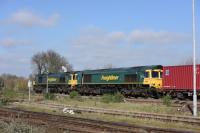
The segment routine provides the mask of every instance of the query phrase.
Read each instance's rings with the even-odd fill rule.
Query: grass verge
[[[108,121],[117,122],[125,122],[131,124],[142,125],[156,127],[167,128],[171,128],[183,130],[190,131],[200,131],[200,127],[199,126],[187,124],[174,122],[165,122],[154,120],[145,119],[133,118],[121,116],[115,116],[102,114],[94,113],[88,113],[83,112],[79,113],[74,115],[72,115],[76,117],[87,118],[98,120]],[[40,107],[36,104],[21,104],[17,106],[22,109],[34,111],[39,112],[44,112],[52,114],[67,115],[67,116],[70,114],[64,114],[61,109],[54,109],[46,107]]]

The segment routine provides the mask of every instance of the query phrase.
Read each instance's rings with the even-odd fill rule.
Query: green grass
[[[77,91],[72,91],[72,93],[71,91],[69,95],[70,99],[71,99],[79,101],[82,101],[82,97],[80,95]]]
[[[56,99],[55,94],[51,93],[45,93],[44,96],[45,99],[48,100],[55,100]]]
[[[191,115],[190,112],[183,112],[177,111],[177,108],[171,107],[166,106],[162,104],[153,104],[155,103],[150,104],[132,103],[126,102],[114,103],[116,102],[109,103],[111,102],[106,103],[101,101],[101,98],[96,97],[84,98],[82,96],[82,100],[80,101],[72,99],[68,96],[64,96],[64,98],[60,98],[55,100],[56,101],[45,101],[50,103],[52,103],[50,102],[61,104],[63,104],[75,106],[92,107],[96,107],[108,109],[119,109],[128,111],[141,112],[157,113],[164,114],[181,115]]]
[[[182,123],[172,122],[165,122],[153,120],[145,119],[134,118],[119,116],[114,116],[102,114],[90,113],[82,113],[77,115],[78,117],[89,118],[97,120],[97,119],[100,120],[116,122],[123,122],[131,124],[147,126],[158,127],[165,128],[169,129],[167,128],[172,128],[188,131],[200,131],[200,127],[196,125],[191,125]]]
[[[171,96],[167,95],[163,97],[162,100],[163,104],[167,106],[170,106],[172,102],[172,100]]]
[[[2,96],[6,98],[13,99],[17,97],[18,97],[18,95],[16,91],[12,89],[5,88],[4,90],[3,88],[1,95],[2,93]]]
[[[101,98],[101,102],[106,103],[119,103],[124,101],[124,96],[120,93],[116,93],[114,94],[104,94]]]
[[[9,102],[7,98],[3,97],[1,97],[0,100],[0,107],[3,106],[4,106],[8,105],[8,101]]]
[[[44,99],[43,95],[33,94],[35,95],[31,95],[31,101],[39,101],[43,100],[48,103],[63,104],[74,106],[92,107],[96,107],[108,109],[117,109],[129,111],[140,112],[158,113],[163,114],[182,115],[192,116],[190,115],[192,114],[188,111],[178,111],[177,108],[169,106],[164,105],[161,103],[162,104],[158,104],[152,103],[153,104],[141,103],[118,102],[107,102],[109,103],[102,102],[102,96],[100,97],[93,97],[91,96],[87,97],[83,97],[79,95],[77,96],[80,98],[69,98],[71,97],[67,95],[63,95],[55,96],[56,98],[53,100]],[[27,99],[28,101],[28,98],[24,99],[26,100]],[[198,115],[200,115],[199,112]]]
[[[165,122],[154,120],[145,119],[133,118],[121,116],[116,116],[108,115],[97,113],[91,113],[81,112],[81,113],[73,115],[74,116],[76,117],[87,118],[98,120],[109,121],[118,122],[122,122],[139,125],[142,125],[155,127],[168,128],[172,128],[189,131],[200,131],[200,127],[198,126],[188,124],[173,122]],[[34,111],[39,112],[44,112],[52,114],[56,114],[70,116],[69,114],[63,114],[62,110],[60,109],[54,109],[46,107],[39,106],[36,104],[22,104],[17,106],[22,109]]]

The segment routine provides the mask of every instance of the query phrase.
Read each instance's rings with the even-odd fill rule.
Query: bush
[[[9,99],[4,97],[3,96],[0,100],[0,106],[3,106],[8,105]]]
[[[44,96],[45,99],[48,100],[55,100],[56,97],[55,96],[53,93],[45,93]]]
[[[101,101],[105,103],[109,103],[113,101],[112,100],[113,95],[111,94],[104,94],[102,97]]]
[[[30,125],[25,124],[21,122],[18,123],[13,120],[12,121],[8,123],[6,122],[0,121],[0,132],[7,133],[44,133],[46,132],[44,128],[38,127],[34,127]]]
[[[113,102],[120,103],[118,102],[123,102],[124,98],[124,97],[121,93],[117,92],[119,93],[115,93],[113,97]]]
[[[72,91],[72,93],[71,91],[69,95],[71,99],[74,99],[79,101],[83,101],[81,97],[77,91]]]
[[[101,101],[105,103],[112,103],[110,102],[116,103],[123,102],[124,96],[120,93],[115,93],[114,95],[112,94],[104,94],[102,97]]]
[[[7,98],[8,99],[13,99],[17,97],[17,92],[15,90],[6,88],[4,89],[3,89],[2,93],[3,97]]]
[[[9,101],[11,101],[17,98],[18,95],[17,92],[12,89],[9,89],[5,88],[1,91],[0,98],[0,106],[8,105]]]
[[[162,100],[164,105],[169,106],[171,105],[171,96],[167,95],[163,97]]]
[[[9,99],[4,97],[3,96],[0,100],[0,107],[3,106],[4,106],[8,105],[9,101]]]

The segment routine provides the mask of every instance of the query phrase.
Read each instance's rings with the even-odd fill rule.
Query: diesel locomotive
[[[144,66],[124,68],[98,69],[100,70],[89,70],[70,72],[42,74],[36,76],[34,83],[34,88],[35,92],[42,92],[46,91],[47,84],[48,82],[48,87],[50,92],[55,93],[69,93],[74,90],[78,92],[83,95],[101,95],[107,93],[112,93],[119,92],[126,96],[132,96],[136,97],[141,96],[147,97],[151,96],[154,97],[158,97],[158,93],[157,89],[160,89],[162,85],[162,65],[153,65],[151,66]]]

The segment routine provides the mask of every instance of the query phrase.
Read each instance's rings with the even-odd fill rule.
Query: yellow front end
[[[145,76],[143,84],[146,85],[147,85],[152,88],[154,88],[161,89],[162,85],[162,70],[160,69],[155,69],[153,70],[149,69],[145,71]]]
[[[71,74],[71,78],[68,82],[69,85],[71,85],[71,89],[72,88],[77,85],[77,74]]]

